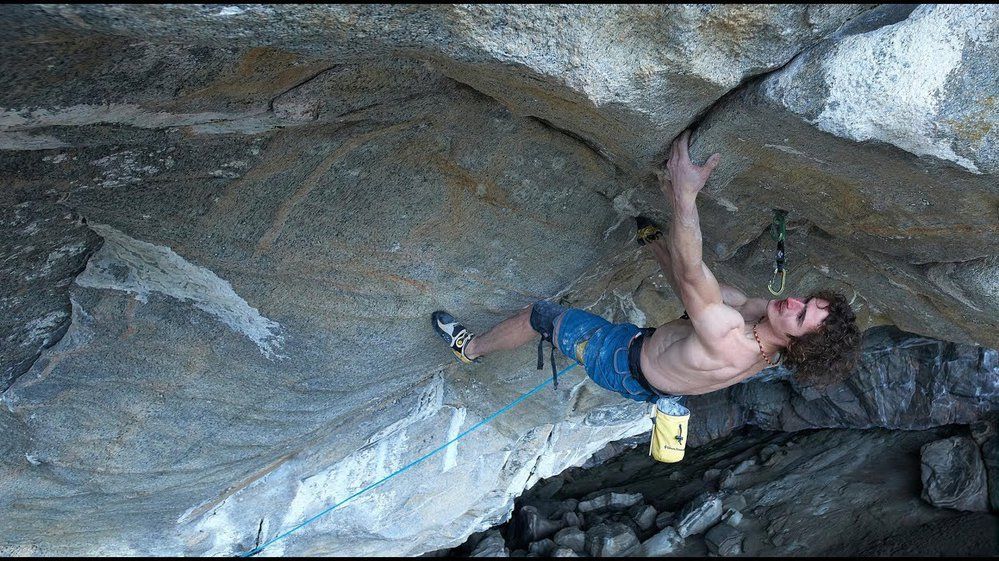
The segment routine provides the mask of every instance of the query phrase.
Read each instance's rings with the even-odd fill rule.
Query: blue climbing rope
[[[329,507],[285,532],[260,545],[249,551],[238,555],[244,557],[253,556],[272,544],[284,538],[329,512],[415,466],[459,440],[517,405],[555,380],[556,376],[546,380],[528,392],[460,434],[446,443],[380,480],[355,493],[349,497]],[[559,377],[579,364],[573,363],[558,373]]]

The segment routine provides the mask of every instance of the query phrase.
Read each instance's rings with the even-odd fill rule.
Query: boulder
[[[675,553],[684,544],[684,538],[680,536],[672,526],[668,526],[644,542],[642,544],[641,552],[643,556],[652,557],[666,556]]]
[[[515,545],[537,542],[553,535],[564,527],[561,521],[546,519],[535,506],[527,505],[518,510],[514,518],[511,541]]]
[[[655,525],[657,518],[656,509],[650,505],[635,505],[629,509],[628,512],[632,519],[642,532],[651,528]]]
[[[678,534],[684,538],[704,531],[717,523],[723,514],[722,507],[722,499],[720,494],[702,494],[683,507],[678,514],[675,527]]]
[[[570,527],[561,530],[555,534],[554,539],[555,544],[562,547],[568,548],[578,553],[582,553],[586,550],[585,546],[586,540],[586,533],[575,527]]]
[[[727,509],[724,513],[721,518],[722,522],[724,522],[734,527],[738,527],[742,521],[744,516],[739,510],[733,509]]]
[[[727,511],[730,510],[745,510],[747,506],[747,502],[744,495],[739,494],[732,494],[724,496],[723,500],[723,510]]]
[[[543,557],[550,557],[556,548],[555,542],[548,538],[531,543],[528,548],[528,553]]]
[[[609,492],[580,502],[577,507],[579,512],[583,513],[606,510],[615,511],[625,510],[641,502],[643,498],[641,493],[623,493]]]
[[[979,448],[970,437],[955,436],[950,438],[928,443],[921,448],[921,474],[923,486],[922,499],[938,507],[977,512],[988,512],[988,492],[985,466]]]
[[[506,546],[504,539],[498,530],[489,530],[483,538],[479,542],[470,554],[470,557],[510,557],[510,553]]]
[[[584,523],[583,516],[574,512],[567,512],[562,516],[562,521],[566,527],[581,527]]]
[[[707,532],[704,537],[709,552],[721,556],[730,556],[742,553],[743,534],[737,529],[726,523],[716,525]]]
[[[970,428],[974,439],[980,448],[985,466],[990,508],[991,512],[999,512],[999,413],[993,412],[980,421],[972,424]]]
[[[611,522],[598,525],[586,531],[586,550],[592,557],[609,557],[626,556],[634,551],[641,544],[632,529],[626,525],[619,523]]]
[[[656,517],[655,524],[658,529],[663,529],[671,525],[675,518],[675,513],[666,511],[659,513]]]

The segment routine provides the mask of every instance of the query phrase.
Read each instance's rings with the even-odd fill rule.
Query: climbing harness
[[[773,276],[767,286],[768,289],[772,295],[777,296],[781,294],[785,290],[786,273],[785,262],[786,264],[785,248],[784,244],[786,237],[786,226],[785,222],[787,211],[777,209],[773,209],[774,214],[770,229],[770,234],[772,239],[777,242],[777,247],[775,257],[775,267]],[[779,289],[774,287],[779,275],[780,281]]]
[[[554,319],[565,310],[562,306],[548,301],[542,300],[532,304],[530,319],[531,328],[540,335],[537,350],[537,370],[544,370],[543,345],[546,341],[550,343],[550,362],[552,373],[553,391],[558,391],[558,377],[555,357],[556,343],[554,339]]]
[[[285,532],[245,553],[239,554],[242,558],[255,555],[272,544],[282,539],[333,510],[415,466],[446,448],[460,439],[483,426],[505,412],[511,409],[532,395],[536,393],[553,380],[546,380],[528,392],[439,447],[378,481],[364,488],[343,500],[329,507]],[[578,365],[573,363],[556,374],[552,379],[556,379]]]

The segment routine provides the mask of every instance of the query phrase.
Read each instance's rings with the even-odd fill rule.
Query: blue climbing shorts
[[[590,378],[600,386],[637,401],[654,401],[664,394],[651,392],[643,387],[633,375],[629,366],[629,344],[642,330],[632,323],[614,324],[596,315],[574,308],[569,308],[564,312],[559,329],[557,345],[559,349],[565,356],[582,364]],[[583,356],[576,356],[581,348]]]

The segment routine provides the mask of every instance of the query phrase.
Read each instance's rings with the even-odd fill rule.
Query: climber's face
[[[829,302],[819,298],[812,298],[805,300],[790,297],[783,300],[770,300],[767,309],[767,316],[772,327],[779,333],[783,333],[787,336],[799,337],[818,330],[822,323],[828,315]]]

